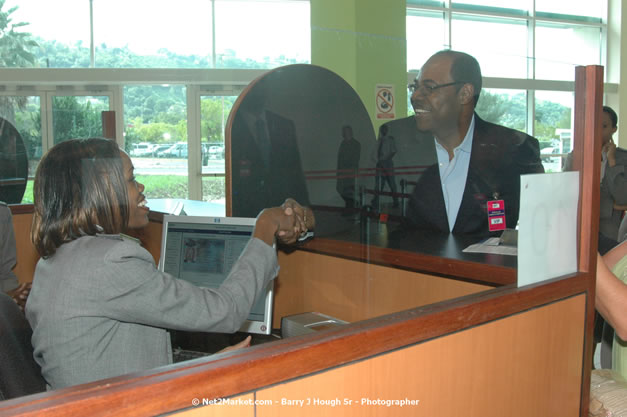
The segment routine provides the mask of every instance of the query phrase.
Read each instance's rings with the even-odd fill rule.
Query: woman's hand
[[[215,353],[222,353],[226,352],[240,349],[248,347],[250,347],[251,343],[251,337],[250,335],[245,338],[245,339],[238,343],[234,345],[228,346],[224,348],[217,352]]]
[[[258,216],[253,235],[271,245],[272,245],[277,237],[282,243],[289,244],[294,243],[311,228],[315,225],[315,219],[312,210],[302,206],[293,199],[287,199],[282,206],[265,209]]]
[[[603,147],[603,151],[606,152],[607,159],[609,167],[614,167],[616,164],[616,144],[612,141],[614,140],[609,140]]]
[[[12,297],[22,311],[24,312],[25,305],[32,286],[32,283],[22,283],[17,287],[13,290],[7,291],[7,294]]]

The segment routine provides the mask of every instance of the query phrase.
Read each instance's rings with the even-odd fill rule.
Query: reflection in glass
[[[483,76],[496,77],[527,78],[527,27],[526,20],[495,18],[485,18],[455,13],[453,14],[451,42],[453,49],[466,52],[472,55],[480,62]]]
[[[25,145],[29,163],[28,176],[33,177],[38,163],[41,158],[42,154],[41,119],[40,106],[40,97],[36,96],[0,96],[0,116],[8,121],[17,129]],[[26,194],[27,202],[32,202],[32,194],[29,198]]]
[[[536,79],[574,80],[575,66],[582,65],[601,65],[601,54],[600,47],[601,31],[600,27],[578,26],[543,23],[536,26]]]
[[[26,186],[28,175],[28,165],[26,149],[23,141],[19,133],[13,125],[6,119],[0,117],[0,200],[8,204],[17,204],[21,203]]]
[[[367,184],[371,189],[374,176],[369,158],[375,145],[374,130],[369,116],[360,98],[350,85],[336,74],[321,67],[310,65],[290,65],[267,73],[251,85],[249,90],[242,94],[228,120],[232,125],[230,134],[232,193],[232,215],[245,217],[256,216],[262,208],[280,205],[289,196],[304,204],[340,208],[346,207],[346,203],[337,190],[338,175],[337,171],[338,153],[343,127],[350,126],[354,138],[360,145],[359,175],[356,179],[356,187]]]
[[[535,91],[536,104],[534,129],[540,144],[542,161],[546,172],[561,172],[565,155],[572,151],[572,117],[574,106],[574,94],[570,92],[542,91]]]

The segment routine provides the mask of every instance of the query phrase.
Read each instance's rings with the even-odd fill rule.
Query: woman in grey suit
[[[151,255],[137,243],[124,238],[121,233],[129,229],[141,228],[148,224],[148,208],[143,194],[144,186],[135,180],[131,159],[112,141],[98,138],[66,141],[55,146],[42,158],[35,177],[32,240],[42,258],[37,264],[31,293],[26,304],[26,316],[32,327],[34,354],[49,388],[53,389],[144,370],[172,363],[172,354],[168,329],[196,331],[234,332],[241,326],[258,294],[278,273],[277,255],[272,245],[277,238],[286,243],[292,243],[313,224],[313,215],[291,199],[282,206],[263,210],[257,218],[253,236],[225,283],[216,290],[200,288],[158,270]]]

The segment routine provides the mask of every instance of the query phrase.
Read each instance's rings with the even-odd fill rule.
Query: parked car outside
[[[171,144],[159,144],[154,147],[152,151],[152,156],[155,157],[162,157],[165,155],[160,155],[160,153],[168,149],[174,145],[170,143]]]
[[[137,143],[132,145],[133,147],[130,152],[131,156],[137,157],[141,157],[148,156],[152,155],[153,150],[155,146],[154,144],[146,142],[140,142],[142,143]]]
[[[167,149],[158,153],[157,155],[158,157],[175,158],[188,158],[188,147],[187,143],[183,142],[178,142]]]
[[[209,148],[209,158],[212,159],[224,159],[224,146],[222,145],[210,145]]]

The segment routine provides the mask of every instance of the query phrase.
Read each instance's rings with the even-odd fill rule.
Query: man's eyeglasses
[[[408,89],[412,95],[416,91],[421,91],[426,97],[432,94],[438,89],[454,85],[463,84],[467,82],[459,81],[452,82],[443,84],[423,84],[421,85],[417,82],[408,85]]]

